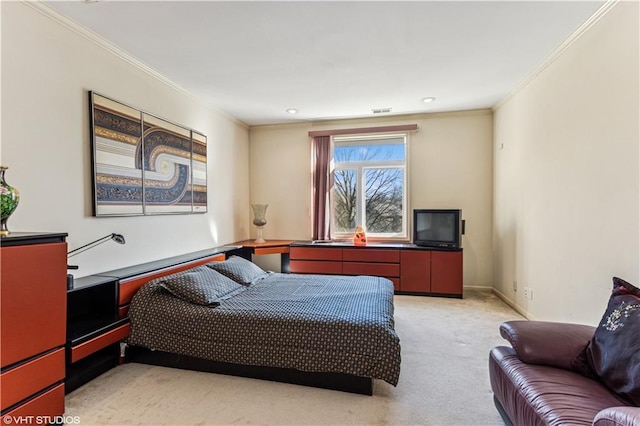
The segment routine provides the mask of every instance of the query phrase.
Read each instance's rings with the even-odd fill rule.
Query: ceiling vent
[[[372,111],[374,114],[378,114],[387,113],[391,112],[392,108],[379,108],[375,109],[372,109]]]

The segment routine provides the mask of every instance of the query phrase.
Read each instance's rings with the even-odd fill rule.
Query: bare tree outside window
[[[366,208],[366,227],[369,232],[376,233],[398,233],[402,232],[403,211],[404,175],[403,170],[390,168],[388,169],[370,169],[365,171],[365,182],[366,188],[365,192]]]
[[[354,232],[356,224],[355,222],[356,218],[357,199],[356,188],[356,175],[355,170],[339,170],[334,173],[335,203],[335,214],[334,221],[338,232],[343,233]]]
[[[334,152],[335,171],[334,204],[334,220],[337,234],[348,234],[354,232],[356,226],[364,224],[368,234],[394,237],[406,235],[405,192],[406,153],[404,136],[395,136],[385,139],[336,140]]]

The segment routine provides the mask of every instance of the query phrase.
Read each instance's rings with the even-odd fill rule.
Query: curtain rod
[[[418,124],[409,124],[407,125],[384,126],[374,127],[358,128],[329,130],[309,131],[308,134],[310,137],[327,136],[342,135],[364,133],[379,133],[386,132],[409,131],[414,131],[418,129]]]

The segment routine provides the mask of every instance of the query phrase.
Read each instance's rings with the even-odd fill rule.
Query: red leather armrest
[[[500,326],[500,334],[511,344],[520,360],[526,363],[551,366],[571,370],[575,370],[576,357],[580,354],[594,334],[595,327],[577,324],[537,321],[507,321]]]
[[[602,410],[596,416],[593,422],[593,426],[640,426],[640,407],[622,406],[618,407],[613,407]]]

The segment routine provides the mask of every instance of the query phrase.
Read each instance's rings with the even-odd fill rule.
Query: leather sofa
[[[489,365],[490,380],[496,406],[507,425],[525,426],[534,425],[563,425],[640,426],[640,408],[615,394],[595,377],[588,377],[578,372],[583,370],[579,364],[580,354],[594,334],[595,327],[575,324],[534,321],[512,321],[501,324],[500,334],[510,343],[511,347],[499,346],[490,350]]]

